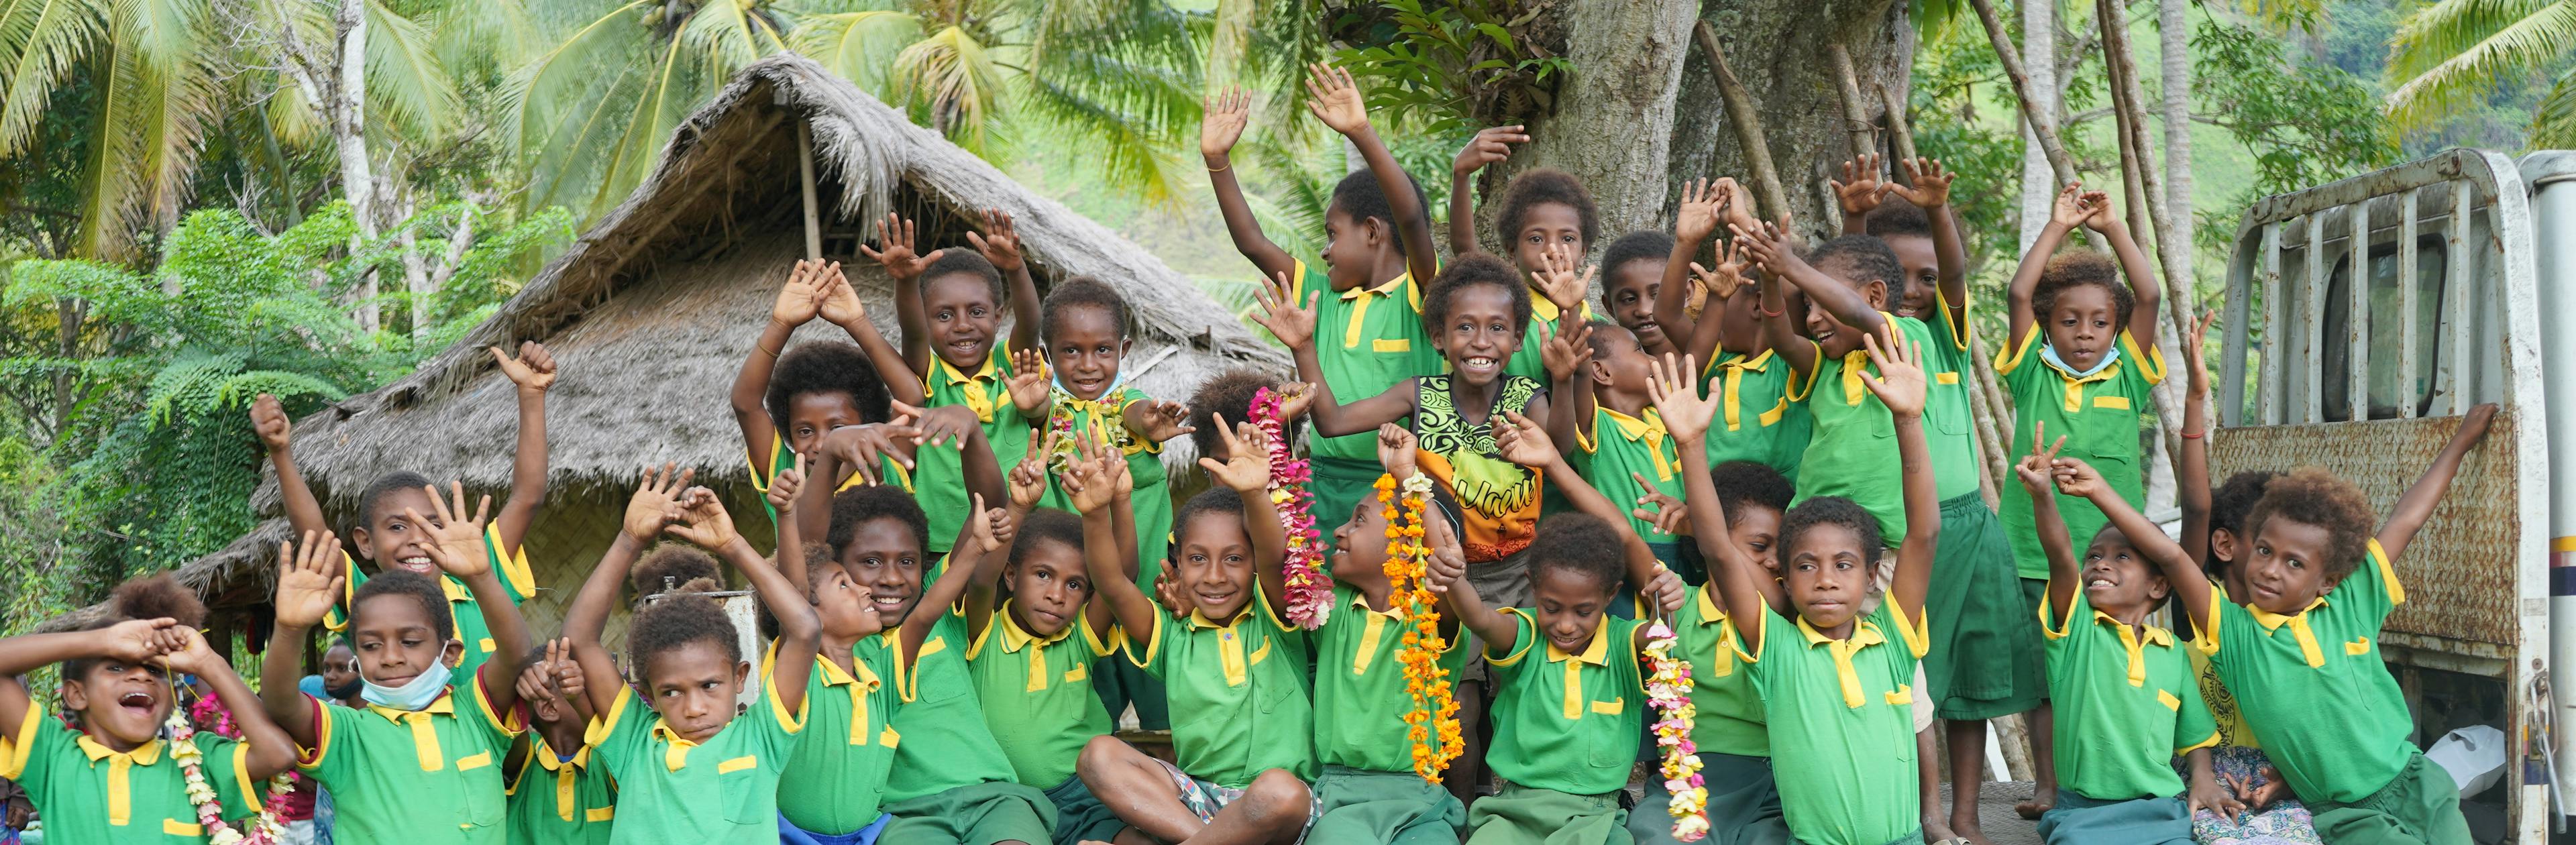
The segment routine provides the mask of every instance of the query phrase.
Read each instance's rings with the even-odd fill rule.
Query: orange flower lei
[[[1387,524],[1388,558],[1384,566],[1398,607],[1404,607],[1413,627],[1404,633],[1398,654],[1413,707],[1403,718],[1408,727],[1415,772],[1430,783],[1440,784],[1443,772],[1463,749],[1463,737],[1448,671],[1437,662],[1450,645],[1440,633],[1437,600],[1427,583],[1429,550],[1426,544],[1424,516],[1430,494],[1431,479],[1417,472],[1403,482],[1402,509],[1397,508],[1397,481],[1390,475],[1382,476],[1375,485]]]

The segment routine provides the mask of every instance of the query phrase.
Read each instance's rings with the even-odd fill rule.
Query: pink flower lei
[[[1672,831],[1675,840],[1692,843],[1707,836],[1711,828],[1705,811],[1708,797],[1695,745],[1690,738],[1696,716],[1695,707],[1689,697],[1694,687],[1688,663],[1671,655],[1678,642],[1671,628],[1662,620],[1654,620],[1648,632],[1646,690],[1657,719],[1650,725],[1662,754],[1658,769],[1670,797],[1666,810],[1674,819]]]
[[[239,739],[239,734],[227,709],[216,699],[210,696],[201,699],[184,713],[174,709],[165,724],[171,738],[172,757],[182,768],[185,794],[212,845],[269,845],[280,840],[283,830],[277,816],[279,804],[293,789],[296,776],[292,770],[282,771],[270,778],[268,792],[261,812],[250,820],[246,830],[235,830],[222,819],[222,805],[218,794],[209,783],[204,772],[202,754],[192,741],[197,732],[191,717],[212,716],[218,735]]]
[[[1287,537],[1287,552],[1283,567],[1287,595],[1282,597],[1289,621],[1302,629],[1313,630],[1324,624],[1332,608],[1331,579],[1321,569],[1320,537],[1312,511],[1313,496],[1306,487],[1312,476],[1308,460],[1294,458],[1284,435],[1280,396],[1268,387],[1258,389],[1249,409],[1253,421],[1267,438],[1272,475],[1268,488]]]

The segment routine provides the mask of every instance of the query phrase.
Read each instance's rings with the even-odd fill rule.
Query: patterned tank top
[[[1419,377],[1414,420],[1420,468],[1447,488],[1464,511],[1463,552],[1470,563],[1497,561],[1527,548],[1534,538],[1543,485],[1540,473],[1502,459],[1494,440],[1490,423],[1505,411],[1528,414],[1530,402],[1545,391],[1535,379],[1506,375],[1497,387],[1483,424],[1468,423],[1454,406],[1451,375]]]

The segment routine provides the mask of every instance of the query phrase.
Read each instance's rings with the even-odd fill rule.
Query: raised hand
[[[280,402],[273,394],[263,393],[256,397],[250,408],[250,416],[255,433],[265,449],[271,452],[277,452],[288,448],[291,436],[291,421],[283,410]]]
[[[1310,95],[1307,107],[1323,122],[1338,133],[1348,135],[1369,129],[1369,122],[1365,102],[1347,69],[1316,62],[1310,66],[1306,86]]]
[[[1706,241],[1715,234],[1722,221],[1721,214],[1726,198],[1725,182],[1713,184],[1705,177],[1683,183],[1681,200],[1676,213],[1674,235],[1677,240],[1694,244]]]
[[[1410,430],[1394,423],[1384,423],[1379,429],[1376,443],[1377,455],[1383,468],[1400,482],[1418,473],[1417,458],[1418,439]]]
[[[1449,520],[1434,509],[1425,509],[1423,544],[1430,550],[1426,563],[1427,574],[1424,580],[1425,585],[1433,594],[1444,595],[1452,584],[1465,577],[1467,566],[1462,547]]]
[[[1552,379],[1560,381],[1572,380],[1593,360],[1594,351],[1590,341],[1593,329],[1588,322],[1571,321],[1575,328],[1560,334],[1556,333],[1542,324],[1541,330],[1544,337],[1541,349],[1543,366]]]
[[[557,376],[557,365],[546,348],[536,341],[522,341],[515,359],[508,356],[496,345],[488,350],[505,375],[521,390],[543,392],[551,387]]]
[[[1652,374],[1649,387],[1650,401],[1676,442],[1687,442],[1704,437],[1723,400],[1722,394],[1702,395],[1696,375],[1699,371],[1695,354],[1676,357],[1668,353],[1659,360],[1651,360]]]
[[[842,326],[854,326],[868,319],[864,303],[846,277],[838,261],[826,263],[818,262],[816,273],[818,280],[818,315],[832,324]]]
[[[405,519],[414,526],[427,526],[425,550],[442,571],[460,579],[472,578],[490,570],[490,555],[484,554],[485,534],[492,498],[484,494],[470,518],[466,517],[464,492],[460,481],[451,481],[451,499],[442,499],[434,485],[423,488],[433,506],[435,521],[427,521],[414,509],[405,507]]]
[[[1719,196],[1719,219],[1728,227],[1742,226],[1749,229],[1759,223],[1752,210],[1753,201],[1751,193],[1732,177],[1719,177],[1714,187]]]
[[[1152,591],[1156,601],[1166,612],[1176,617],[1186,618],[1193,608],[1179,586],[1174,574],[1175,567],[1165,566],[1157,576]]]
[[[546,664],[552,667],[554,672],[553,683],[558,693],[568,701],[582,701],[586,695],[586,679],[577,660],[573,656],[573,645],[569,637],[549,642]]]
[[[202,676],[230,668],[228,660],[215,652],[198,629],[174,623],[161,630],[161,646],[166,667],[178,672]]]
[[[1261,290],[1256,294],[1259,307],[1252,315],[1253,320],[1267,329],[1291,350],[1301,349],[1312,343],[1316,329],[1316,303],[1321,292],[1309,292],[1303,307],[1293,301],[1294,285],[1287,272],[1282,271],[1273,279],[1265,279]]]
[[[815,260],[798,260],[792,267],[773,304],[772,321],[792,328],[810,321],[817,315],[824,282],[816,273],[822,262]]]
[[[2207,332],[2217,320],[2218,312],[2211,308],[2193,321],[2183,341],[2182,354],[2187,370],[2187,387],[2189,395],[2198,396],[2206,402],[2211,386],[2211,378],[2205,362],[2205,344]],[[2189,431],[2196,425],[2206,425],[2199,420],[2186,420],[2184,430]]]
[[[772,480],[765,494],[766,500],[782,521],[791,515],[805,479],[806,458],[801,454],[796,457],[793,467],[778,472]]]
[[[1013,372],[1005,381],[1006,388],[1015,407],[1026,417],[1034,417],[1049,404],[1050,374],[1042,354],[1034,350],[1020,350],[1011,353]]]
[[[1507,160],[1511,153],[1511,145],[1529,142],[1530,138],[1520,124],[1482,129],[1462,148],[1453,161],[1453,175],[1463,177],[1489,165]]]
[[[1050,433],[1040,446],[1030,450],[1021,462],[1013,467],[1006,477],[1010,506],[1023,511],[1035,508],[1045,495],[1049,484],[1046,466],[1046,456],[1054,453],[1063,435]]]
[[[1793,220],[1790,214],[1784,213],[1778,222],[1762,222],[1751,228],[1730,224],[1736,243],[1744,248],[1745,255],[1764,272],[1776,277],[1804,264],[1804,260],[1797,255],[1793,238]]]
[[[837,428],[823,440],[821,448],[827,449],[868,485],[884,484],[881,462],[889,459],[908,469],[915,467],[915,462],[895,447],[898,440],[919,442],[920,432],[908,419],[898,416],[894,422]]]
[[[1270,479],[1272,468],[1265,435],[1249,422],[1228,426],[1221,413],[1213,417],[1215,430],[1227,450],[1228,460],[1221,462],[1209,457],[1201,457],[1198,461],[1214,481],[1241,494],[1266,489]]]
[[[720,551],[742,541],[728,513],[712,491],[702,487],[691,487],[683,495],[677,521],[665,527],[665,532],[705,549]]]
[[[1189,410],[1187,405],[1175,401],[1147,399],[1131,405],[1127,413],[1132,428],[1147,440],[1158,443],[1192,432],[1196,429],[1189,422]]]
[[[1683,500],[1664,494],[1639,473],[1631,472],[1632,477],[1641,491],[1631,516],[1648,521],[1658,533],[1677,535],[1690,533],[1689,513]]]
[[[1518,465],[1535,469],[1547,466],[1562,458],[1542,425],[1516,412],[1505,411],[1503,415],[1492,420],[1497,450],[1504,459]]]
[[[2091,211],[2083,202],[2085,195],[2081,181],[2067,183],[2058,193],[2051,204],[2050,223],[2070,228],[2081,226],[2090,215]]]
[[[648,466],[641,474],[639,487],[630,500],[621,521],[621,532],[640,543],[650,543],[661,534],[663,528],[679,518],[678,492],[688,487],[694,475],[694,470],[675,470],[674,465],[668,463],[657,469]]]
[[[2069,457],[2059,457],[2052,460],[2053,477],[2059,492],[2072,497],[2087,498],[2108,489],[2102,477],[2097,470],[2081,460]]]
[[[101,657],[137,666],[159,663],[170,654],[177,642],[170,629],[179,627],[174,619],[164,617],[155,619],[129,620],[118,623],[89,636],[97,638]]]
[[[1204,99],[1200,143],[1203,157],[1212,158],[1227,156],[1238,141],[1248,122],[1250,95],[1239,86],[1230,86],[1223,91]]]
[[[1116,494],[1116,483],[1109,478],[1102,462],[1094,458],[1084,439],[1077,438],[1078,453],[1075,459],[1067,462],[1059,477],[1059,482],[1077,513],[1087,515],[1110,505]]]
[[[962,405],[939,406],[925,409],[896,400],[889,405],[895,420],[909,420],[916,432],[913,438],[916,445],[937,446],[945,445],[962,450],[981,425],[972,410]]]
[[[1025,267],[1020,238],[1016,234],[1011,215],[997,208],[983,211],[984,232],[968,231],[968,240],[996,269],[1006,274]]]
[[[1285,383],[1274,389],[1273,394],[1279,398],[1279,416],[1282,423],[1290,423],[1303,416],[1310,407],[1315,395],[1315,387],[1313,383],[1299,381]]]
[[[935,250],[925,255],[916,251],[917,228],[915,223],[890,212],[880,226],[879,238],[884,246],[873,249],[862,241],[857,249],[868,258],[878,261],[897,282],[909,283],[924,273],[930,265],[944,254],[944,250]]]
[[[1721,251],[1719,264],[1713,269],[1705,267],[1695,261],[1690,264],[1690,270],[1696,279],[1712,298],[1728,299],[1749,282],[1744,273],[1751,266],[1746,252],[1733,241],[1728,241]]]
[[[1956,177],[1955,173],[1947,171],[1939,160],[1922,157],[1910,160],[1899,158],[1898,162],[1907,175],[1910,185],[1890,182],[1883,186],[1882,192],[1902,197],[1909,202],[1930,212],[1948,204],[1952,184]]]
[[[285,628],[308,629],[319,624],[338,602],[342,594],[344,557],[335,534],[328,531],[303,533],[301,544],[291,542],[281,543],[279,548],[280,574],[273,604],[276,624]]]
[[[1578,275],[1577,267],[1582,256],[1568,245],[1551,243],[1542,250],[1542,270],[1531,275],[1534,285],[1542,291],[1548,300],[1562,310],[1571,311],[1579,307],[1587,296],[1599,269],[1597,265],[1582,266]]]
[[[1881,204],[1883,183],[1879,175],[1881,159],[1877,153],[1866,153],[1841,165],[1841,180],[1829,180],[1829,185],[1836,194],[1843,215],[1847,219],[1865,216]]]
[[[2036,423],[2031,451],[2014,465],[2015,474],[2034,497],[2045,496],[2054,483],[2055,463],[2059,451],[2067,438],[2061,435],[2052,445],[2045,440],[2045,421]]]
[[[1928,387],[1918,351],[1891,322],[1885,329],[1884,341],[1877,335],[1863,334],[1868,356],[1879,371],[1877,378],[1863,378],[1864,386],[1899,418],[1917,418],[1923,413]]]
[[[2082,202],[2087,215],[2082,223],[2085,227],[2097,233],[2107,235],[2123,225],[2113,212],[2108,194],[2101,191],[2089,191],[2084,196]]]
[[[1001,508],[986,508],[982,494],[972,494],[973,509],[970,513],[971,540],[977,544],[983,553],[990,553],[1008,546],[1016,536],[1018,521],[1008,510]]]

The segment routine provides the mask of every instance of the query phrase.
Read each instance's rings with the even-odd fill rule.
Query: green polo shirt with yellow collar
[[[746,845],[777,842],[780,780],[805,719],[804,707],[791,712],[780,700],[768,673],[762,675],[760,700],[701,743],[679,738],[655,711],[630,688],[621,688],[610,710],[593,718],[585,737],[599,762],[618,784],[620,805],[611,841],[623,845],[675,842]]]
[[[1133,488],[1130,498],[1139,558],[1137,585],[1151,585],[1160,573],[1171,542],[1173,509],[1161,456],[1162,446],[1137,435],[1127,428],[1123,416],[1131,405],[1151,399],[1136,388],[1120,385],[1096,400],[1079,400],[1062,390],[1053,391],[1054,403],[1045,427],[1050,431],[1066,431],[1081,436],[1097,430],[1108,432],[1108,440],[1124,454]],[[1076,512],[1069,495],[1063,490],[1058,466],[1049,464],[1049,486],[1038,506]]]
[[[1184,619],[1157,612],[1150,638],[1129,637],[1124,647],[1130,661],[1166,685],[1177,765],[1191,777],[1236,789],[1246,788],[1263,770],[1284,769],[1309,782],[1319,773],[1311,733],[1314,720],[1307,682],[1307,633],[1279,619],[1257,587],[1244,607],[1221,624],[1195,609]]]
[[[1979,363],[1971,354],[1972,331],[1963,302],[1954,308],[1936,287],[1936,318],[1923,322],[1935,342],[1919,348],[1927,378],[1924,424],[1935,477],[1937,498],[1945,502],[1980,491],[1981,468],[1969,392],[1974,388],[1972,369]]]
[[[1651,521],[1635,517],[1636,501],[1650,490],[1678,499],[1683,495],[1678,449],[1658,412],[1651,407],[1642,410],[1642,417],[1631,417],[1604,405],[1597,405],[1589,436],[1578,434],[1577,470],[1616,505],[1625,506],[1632,529],[1650,544],[1673,544],[1676,536],[1658,531]],[[1643,477],[1649,486],[1641,488],[1635,479]]]
[[[1798,841],[1807,845],[1882,845],[1920,830],[1920,815],[1913,708],[1916,691],[1909,685],[1929,640],[1923,620],[1908,619],[1896,601],[1886,601],[1869,616],[1856,621],[1849,639],[1836,640],[1812,628],[1802,616],[1793,621],[1766,607],[1761,622],[1759,654],[1740,652],[1765,705],[1773,770],[1786,820]]]
[[[774,431],[772,445],[765,462],[747,453],[746,458],[755,492],[762,494],[760,503],[775,525],[777,513],[766,497],[770,480],[780,472],[795,468],[799,456],[788,447],[789,439],[784,431]],[[908,492],[915,492],[914,474],[889,456],[882,456],[879,462],[880,477]],[[838,492],[865,485],[865,476],[852,472],[833,492]],[[954,543],[953,530],[947,541]],[[916,462],[921,459],[917,453]]]
[[[298,765],[332,796],[340,814],[335,832],[339,840],[364,845],[371,843],[504,843],[507,811],[502,762],[521,729],[514,714],[495,713],[482,685],[471,676],[459,675],[446,692],[418,712],[373,705],[360,709],[313,701],[316,744]]]
[[[1693,687],[1689,697],[1697,713],[1690,738],[1700,751],[1751,757],[1769,757],[1770,749],[1763,700],[1741,655],[1740,639],[1733,623],[1713,590],[1704,585],[1693,587],[1671,624],[1677,639],[1673,654],[1689,662]]]
[[[2015,403],[2015,443],[2027,447],[2042,424],[2048,441],[2066,438],[2059,455],[2086,461],[2134,508],[2144,508],[2144,492],[2139,437],[2142,415],[2152,407],[2151,390],[2167,376],[2160,350],[2142,349],[2124,328],[2117,336],[2118,359],[2092,375],[2078,377],[2045,360],[2037,349],[2047,342],[2040,326],[2034,325],[2014,346],[1999,352],[1994,366]],[[2043,580],[2048,577],[2046,558],[2039,545],[2029,493],[2018,484],[2007,484],[2001,492],[2002,515],[2021,577]],[[2069,537],[2080,551],[2108,521],[2088,499],[2053,493]]]
[[[508,841],[514,845],[606,845],[612,841],[617,788],[605,771],[593,763],[591,750],[586,744],[567,759],[532,731],[516,778],[508,787],[509,828]]]
[[[1587,796],[1623,790],[1636,753],[1647,707],[1633,638],[1638,621],[1602,614],[1589,646],[1579,653],[1563,652],[1541,635],[1531,610],[1505,608],[1519,632],[1508,654],[1484,653],[1498,684],[1491,713],[1495,733],[1486,761],[1496,775],[1517,785]]]
[[[1412,772],[1412,741],[1402,716],[1413,708],[1399,653],[1412,623],[1411,607],[1398,605],[1383,613],[1370,607],[1363,593],[1336,581],[1331,611],[1323,625],[1310,634],[1317,655],[1313,696],[1314,751],[1319,763],[1375,772]],[[1470,654],[1465,631],[1451,637],[1435,661],[1455,679],[1461,675]]]
[[[916,607],[912,613],[936,612],[942,615],[910,660],[898,659],[899,629],[891,628],[880,636],[860,641],[854,650],[859,660],[890,669],[899,702],[892,717],[892,727],[901,737],[883,801],[890,805],[984,783],[1017,783],[1016,773],[993,733],[975,690],[973,674],[964,656],[967,644],[963,615],[953,608]]]
[[[1324,378],[1338,400],[1346,404],[1382,393],[1404,379],[1443,371],[1443,361],[1434,348],[1421,318],[1422,288],[1407,272],[1377,285],[1336,292],[1322,270],[1300,261],[1295,264],[1290,300],[1302,306],[1310,295],[1316,298],[1316,351]],[[1376,463],[1376,435],[1375,431],[1336,437],[1309,436],[1307,442],[1314,457]],[[1346,513],[1350,503],[1344,502],[1342,510],[1325,512]]]
[[[1028,632],[1012,615],[1012,601],[1006,600],[993,611],[983,633],[967,648],[966,658],[989,728],[1022,784],[1042,790],[1055,788],[1071,778],[1083,747],[1094,737],[1111,733],[1115,727],[1094,686],[1090,673],[1096,660],[1114,653],[1124,638],[1113,624],[1105,636],[1097,633],[1078,610],[1054,636],[1044,637]]]
[[[2408,740],[2413,728],[2410,712],[2376,642],[2387,614],[2406,600],[2405,589],[2375,538],[2367,545],[2367,559],[2335,588],[2295,615],[2282,616],[2227,601],[2223,589],[2211,589],[2211,630],[2202,632],[2193,645],[2206,654],[2272,761],[2302,800],[2354,804],[2386,787],[2419,752]]]
[[[0,739],[0,778],[18,782],[41,815],[48,842],[196,844],[207,840],[196,806],[188,800],[186,779],[173,742],[156,738],[122,754],[46,715],[46,708],[31,703],[21,724]],[[249,777],[247,744],[202,731],[189,741],[208,786],[215,790],[224,819],[239,819],[260,811],[263,785]]]
[[[1888,408],[1869,391],[1864,380],[1878,377],[1864,347],[1838,359],[1828,357],[1817,346],[1816,371],[1792,382],[1790,398],[1803,404],[1813,416],[1812,434],[1799,465],[1795,504],[1823,496],[1842,496],[1852,500],[1877,518],[1883,543],[1893,547],[1904,536],[1906,525],[1894,421]],[[1938,348],[1931,331],[1921,320],[1880,312],[1916,349],[1933,350]],[[1964,455],[1973,474],[1974,453]]]
[[[1015,372],[1002,343],[995,343],[981,367],[969,374],[936,355],[931,356],[930,371],[923,380],[927,407],[963,405],[976,414],[999,467],[1006,473],[1023,459],[1031,442],[1032,422],[1021,415],[1005,383]],[[922,448],[916,453],[917,498],[928,518],[930,552],[947,553],[963,526],[972,501],[964,483],[961,451],[953,448]]]
[[[2216,724],[2202,699],[2189,661],[2168,629],[2146,624],[2141,631],[2093,608],[2082,589],[2076,590],[2071,605],[2055,615],[2047,605],[2038,610],[2046,644],[2049,690],[2057,715],[2055,762],[2061,787],[2102,802],[2181,795],[2186,786],[2170,764],[2170,758],[2218,743]]]
[[[1704,436],[1711,465],[1741,460],[1766,464],[1794,483],[1814,425],[1806,405],[1791,398],[1796,373],[1775,351],[1767,350],[1751,356],[1730,352],[1716,352],[1702,372],[1703,388],[1722,396],[1718,414]]]
[[[1544,367],[1543,344],[1546,339],[1563,332],[1567,314],[1542,292],[1533,287],[1529,292],[1532,308],[1531,320],[1525,329],[1520,347],[1505,362],[1505,373],[1535,380],[1543,384],[1554,383]],[[1588,302],[1578,304],[1571,316],[1574,323],[1581,323],[1594,318]]]
[[[843,836],[865,827],[880,815],[882,794],[901,738],[889,720],[896,708],[897,693],[867,661],[854,657],[849,672],[819,654],[807,685],[805,727],[796,734],[792,749],[781,756],[785,763],[776,791],[780,814],[803,832]],[[762,678],[774,675],[777,647],[773,642],[764,659]]]
[[[442,573],[438,577],[443,592],[450,604],[453,636],[463,644],[463,659],[453,674],[459,678],[473,678],[476,672],[498,649],[482,610],[465,584],[457,578]],[[487,561],[514,606],[535,595],[536,585],[524,546],[505,554],[495,525],[486,524],[484,549]],[[343,550],[343,594],[338,604],[327,613],[323,624],[328,630],[345,634],[347,609],[351,606],[356,592],[369,578]]]

